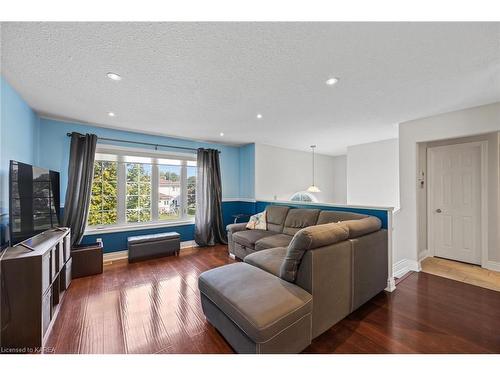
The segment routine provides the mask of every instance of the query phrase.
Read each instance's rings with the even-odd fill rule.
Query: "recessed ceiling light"
[[[222,132],[220,132],[220,136],[223,137],[224,135],[224,133]]]
[[[107,77],[112,80],[117,81],[123,80],[122,79],[122,77],[118,74],[112,72],[108,72],[110,73],[107,73]]]
[[[115,117],[116,116],[114,112],[108,112],[108,116],[113,117]]]
[[[335,77],[333,77],[328,79],[327,79],[325,83],[330,86],[332,86],[336,84],[337,82],[338,84],[339,78]]]
[[[258,113],[260,114],[257,114],[256,118],[257,116],[257,119],[261,119],[262,118],[262,114]]]

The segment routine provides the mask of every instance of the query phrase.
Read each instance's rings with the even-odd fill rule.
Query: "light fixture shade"
[[[311,145],[312,155],[312,185],[307,188],[307,192],[314,193],[318,193],[322,191],[316,186],[315,185],[315,155],[314,151],[316,147],[316,145]]]
[[[316,193],[318,193],[322,191],[316,186],[314,185],[310,185],[312,186],[308,187],[307,192]]]

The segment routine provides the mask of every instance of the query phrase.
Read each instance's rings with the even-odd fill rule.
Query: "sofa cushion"
[[[209,299],[253,341],[257,343],[264,343],[288,327],[311,313],[312,309],[312,295],[296,285],[287,282],[265,271],[246,263],[241,262],[220,267],[204,272],[200,275],[198,283],[200,292]]]
[[[330,223],[328,224],[318,225],[302,229],[296,233],[287,249],[287,252],[283,263],[280,269],[280,277],[285,280],[292,282],[294,282],[296,277],[297,271],[303,256],[307,250],[334,244],[349,238],[349,231],[348,227],[337,223]]]
[[[293,236],[297,232],[301,229],[311,226],[316,225],[317,220],[320,210],[316,209],[291,209],[288,213],[284,224],[283,233]]]
[[[381,229],[381,220],[378,218],[373,216],[369,216],[359,220],[352,220],[342,221],[340,224],[348,228],[349,234],[349,238],[354,238],[358,237],[377,231]]]
[[[260,250],[273,248],[278,247],[287,247],[291,241],[293,237],[293,236],[288,235],[284,234],[275,234],[275,235],[263,238],[259,240],[255,243],[255,250]]]
[[[361,214],[351,212],[333,211],[321,211],[318,217],[317,224],[318,225],[330,223],[336,223],[340,221],[353,220],[361,219],[369,216]]]
[[[248,229],[254,230],[255,229],[267,230],[266,216],[266,212],[264,211],[262,212],[261,212],[251,216],[248,221],[246,227]]]
[[[287,249],[286,247],[277,247],[255,252],[249,255],[244,258],[244,262],[250,264],[274,275],[280,278],[280,268],[286,255]]]
[[[266,212],[267,230],[272,231],[277,233],[281,233],[283,229],[283,225],[284,225],[287,214],[290,208],[287,206],[274,205],[270,205],[266,207]]]
[[[262,238],[272,236],[276,234],[276,233],[268,231],[262,230],[246,230],[244,231],[240,231],[232,234],[233,241],[250,248],[255,249],[255,243]]]

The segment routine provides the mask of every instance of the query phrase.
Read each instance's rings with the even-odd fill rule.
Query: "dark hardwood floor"
[[[235,261],[229,259],[225,245],[212,248],[182,250],[180,256],[129,264],[124,261],[106,267],[102,275],[73,280],[71,287],[66,294],[57,319],[46,343],[47,352],[62,353],[233,353],[232,349],[212,326],[206,322],[201,308],[197,280],[200,272]],[[383,292],[319,337],[306,349],[304,353],[500,353],[500,293],[421,272],[412,274],[400,281],[394,293]]]

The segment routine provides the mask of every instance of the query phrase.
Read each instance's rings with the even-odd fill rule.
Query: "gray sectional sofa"
[[[299,209],[278,205],[271,205],[266,208],[267,230],[246,230],[246,223],[228,225],[229,251],[244,261],[203,272],[198,279],[203,310],[209,322],[214,325],[238,353],[298,353],[307,347],[311,341],[385,288],[387,284],[388,247],[386,230],[382,229],[380,220],[375,217],[348,212]]]

